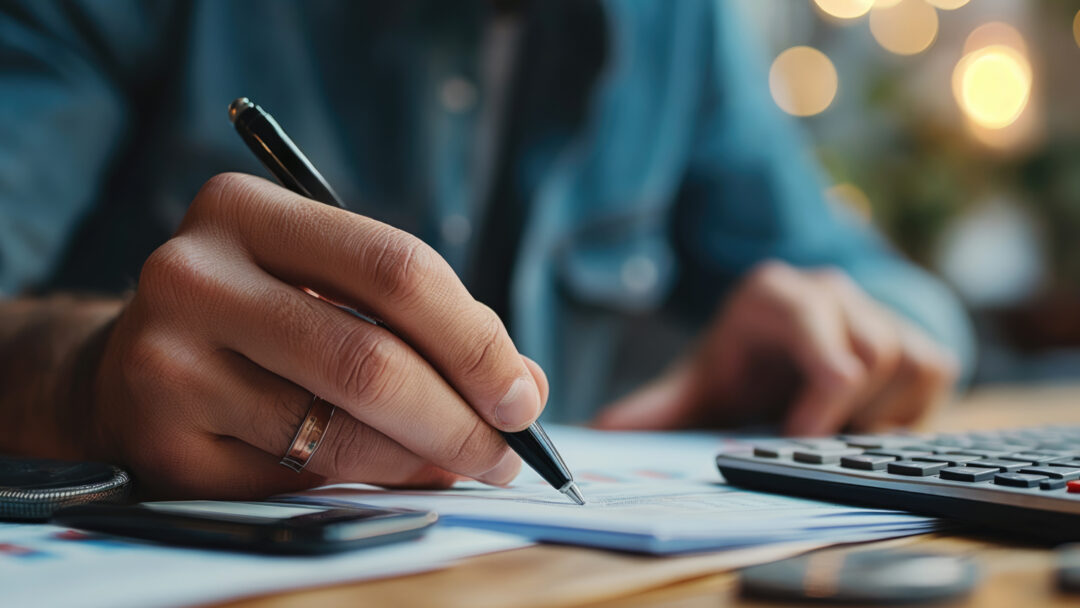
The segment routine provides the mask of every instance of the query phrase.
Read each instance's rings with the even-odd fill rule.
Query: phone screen
[[[212,518],[218,516],[231,516],[268,522],[279,521],[299,516],[328,511],[329,507],[260,502],[189,501],[141,502],[141,506],[157,511],[180,515],[201,516]]]

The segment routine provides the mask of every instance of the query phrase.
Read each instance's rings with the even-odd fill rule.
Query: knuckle
[[[943,356],[935,354],[927,357],[920,365],[923,375],[927,382],[933,386],[943,388],[950,385],[955,381],[957,374],[954,366]]]
[[[899,345],[885,337],[865,339],[863,347],[863,356],[867,367],[875,373],[882,375],[890,375],[896,372],[902,356]]]
[[[194,382],[195,370],[183,362],[185,358],[178,352],[178,348],[169,346],[166,340],[143,335],[137,338],[123,351],[120,358],[121,366],[127,385],[137,390],[141,388],[151,388],[157,391],[166,391],[177,386],[181,387]]]
[[[324,472],[334,477],[349,481],[360,481],[362,472],[367,462],[371,460],[370,453],[377,440],[377,435],[367,426],[352,419],[336,421],[337,432],[330,443],[317,453],[314,458],[321,456],[328,459],[324,466],[330,470]]]
[[[182,233],[195,226],[213,231],[221,231],[223,227],[236,226],[237,222],[250,221],[252,217],[258,217],[248,208],[260,198],[255,195],[256,185],[261,181],[256,177],[240,173],[223,173],[211,177],[199,190],[188,209],[179,231]]]
[[[190,294],[200,292],[211,283],[213,262],[203,255],[197,243],[191,238],[182,236],[171,239],[154,251],[144,263],[141,270],[138,291],[153,297],[166,300],[183,299]]]
[[[832,362],[821,365],[819,381],[828,392],[836,394],[848,394],[857,390],[863,386],[867,379],[867,371],[865,367],[857,363],[853,363],[846,365],[842,365]]]
[[[260,313],[265,317],[267,325],[284,337],[288,345],[297,352],[303,352],[309,349],[313,336],[338,336],[340,326],[335,315],[326,315],[320,306],[320,301],[288,286],[272,285],[258,291],[257,301]]]
[[[389,336],[374,328],[356,327],[345,334],[336,352],[334,360],[339,362],[334,378],[343,378],[341,388],[348,399],[358,406],[369,408],[385,402],[401,383],[398,379],[402,352]]]
[[[920,340],[905,349],[902,357],[903,361],[901,365],[908,376],[917,381],[923,382],[934,385],[949,385],[954,380],[957,373],[956,365],[951,361],[951,357],[942,351],[937,345],[925,340]]]
[[[501,451],[491,435],[490,429],[485,422],[477,418],[472,426],[464,431],[453,435],[450,441],[446,443],[439,457],[439,464],[443,465],[448,469],[465,473],[480,474],[492,469],[498,464],[501,456]]]
[[[476,328],[475,335],[476,339],[469,342],[459,359],[461,363],[464,376],[468,380],[480,383],[496,379],[491,376],[497,374],[498,364],[504,354],[504,329],[501,321],[497,314],[490,308],[482,304],[477,319],[471,326]]]
[[[812,275],[824,284],[838,290],[848,290],[854,288],[854,283],[846,272],[839,268],[834,266],[827,266],[813,270]]]
[[[420,240],[403,231],[387,227],[380,238],[371,239],[370,249],[363,258],[371,261],[370,268],[377,291],[385,299],[407,305],[421,297],[435,266],[436,253]]]
[[[787,284],[792,278],[798,274],[797,270],[785,262],[778,260],[768,260],[758,264],[749,272],[746,282],[750,285],[771,289],[781,285]]]
[[[819,294],[811,282],[806,281],[802,274],[796,269],[782,262],[770,261],[757,266],[747,281],[747,287],[744,291],[747,295],[751,306],[763,308],[774,314],[786,316],[811,314],[811,309],[821,304]]]
[[[189,213],[215,215],[224,206],[245,200],[245,195],[251,183],[252,177],[243,174],[230,172],[215,175],[205,182],[196,195],[189,209]]]
[[[942,362],[939,368],[943,384],[947,386],[952,386],[959,380],[961,373],[961,368],[959,363],[953,356],[946,356]]]

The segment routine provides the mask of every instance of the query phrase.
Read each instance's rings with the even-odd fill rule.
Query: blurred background
[[[779,107],[800,119],[831,182],[826,195],[837,205],[849,205],[885,232],[908,257],[944,277],[959,293],[975,316],[981,343],[975,383],[1080,379],[1080,64],[1080,2],[996,0],[756,0],[744,3],[767,48],[770,92]]]

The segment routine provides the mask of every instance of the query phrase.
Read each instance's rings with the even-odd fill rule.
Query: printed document
[[[916,534],[933,530],[938,523],[932,518],[885,510],[862,508],[744,490],[725,484],[714,465],[716,453],[744,444],[730,436],[700,433],[611,433],[577,428],[552,426],[546,429],[574,474],[588,504],[576,506],[526,468],[510,488],[492,488],[475,482],[463,483],[448,491],[389,492],[362,485],[344,484],[312,490],[290,498],[298,501],[340,505],[361,504],[430,509],[439,513],[443,523],[515,533],[536,540],[658,554],[725,549],[783,542],[821,541],[825,544],[868,540]]]

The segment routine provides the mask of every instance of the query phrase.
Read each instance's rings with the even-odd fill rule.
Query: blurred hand
[[[494,484],[509,483],[521,465],[496,430],[520,431],[537,418],[547,397],[547,382],[538,365],[520,356],[496,314],[470,296],[447,263],[417,238],[376,221],[306,199],[255,177],[233,174],[213,177],[196,196],[177,234],[146,260],[135,296],[120,315],[108,339],[96,377],[91,452],[129,467],[149,493],[230,498],[257,497],[317,484],[325,478],[385,485],[447,486],[463,475]],[[314,393],[339,407],[322,444],[302,476],[278,466],[311,402]],[[332,300],[386,321],[396,334],[366,322],[332,304]],[[309,288],[327,299],[314,298],[300,288]]]
[[[657,429],[735,424],[782,416],[785,434],[816,435],[836,433],[844,428],[868,431],[915,423],[946,395],[957,375],[957,362],[919,329],[872,300],[843,273],[833,270],[802,271],[778,262],[768,262],[751,271],[731,297],[694,352],[659,379],[604,410],[594,424],[605,429]]]

